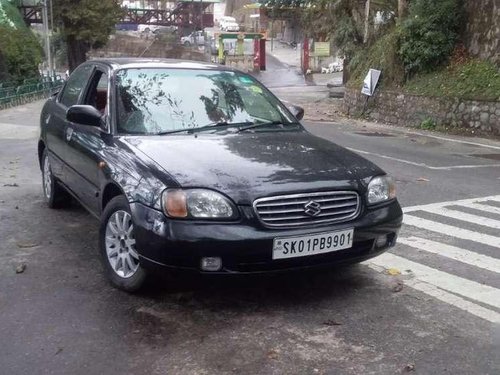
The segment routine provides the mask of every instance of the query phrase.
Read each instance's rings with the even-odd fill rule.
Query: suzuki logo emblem
[[[312,201],[310,201],[304,205],[304,212],[308,215],[313,217],[319,215],[321,211],[321,206],[318,202]]]

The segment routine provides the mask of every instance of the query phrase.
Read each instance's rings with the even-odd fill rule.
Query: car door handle
[[[68,127],[66,129],[66,141],[69,142],[70,142],[71,139],[73,134],[73,129],[74,128]]]

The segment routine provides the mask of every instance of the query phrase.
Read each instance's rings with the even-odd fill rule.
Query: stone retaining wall
[[[373,120],[396,125],[418,127],[426,120],[431,120],[438,125],[469,128],[477,128],[495,134],[500,134],[500,102],[495,102],[464,100],[456,98],[438,98],[404,94],[396,92],[378,90],[376,94],[367,101],[365,96],[357,89],[347,88],[344,97],[343,109],[347,114],[357,116],[364,114]]]

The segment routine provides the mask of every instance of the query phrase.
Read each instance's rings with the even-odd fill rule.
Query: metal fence
[[[21,85],[13,82],[0,82],[0,105],[10,103],[26,97],[41,94],[49,94],[63,85],[64,81],[60,76],[44,76],[38,79],[25,79]]]

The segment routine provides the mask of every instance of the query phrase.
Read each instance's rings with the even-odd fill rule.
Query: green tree
[[[33,33],[24,23],[22,18],[15,5],[5,0],[0,0],[0,81],[6,81],[11,80],[21,82],[25,79],[31,78],[35,78],[39,76],[38,67],[42,60],[42,49],[36,37]]]
[[[119,4],[116,0],[54,0],[54,15],[55,19],[61,27],[62,34],[67,44],[68,56],[68,63],[70,71],[74,70],[77,66],[86,60],[86,53],[92,48],[98,48],[104,45],[108,40],[109,36],[114,30],[114,26],[119,20],[123,12]]]
[[[408,17],[401,23],[400,44],[399,55],[404,64],[407,77],[410,77],[419,72],[428,72],[433,70],[447,61],[453,50],[459,35],[460,27],[462,23],[463,9],[461,0],[442,0],[438,1],[430,0],[414,0],[410,4]]]

